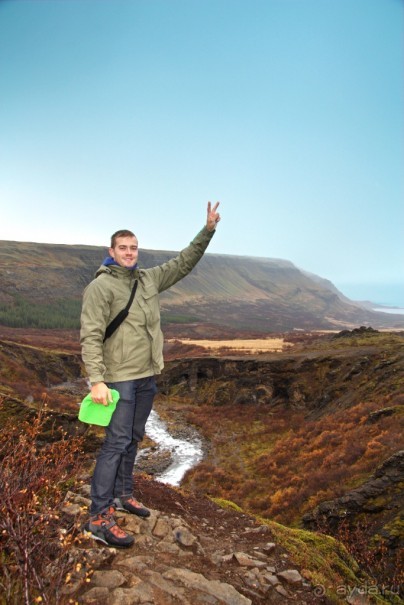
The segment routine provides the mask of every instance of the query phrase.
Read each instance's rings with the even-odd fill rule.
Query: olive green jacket
[[[204,227],[187,247],[176,257],[161,265],[148,269],[131,269],[114,265],[102,265],[96,274],[96,278],[84,289],[82,310],[80,339],[84,364],[91,384],[98,382],[116,382],[146,377],[161,373],[163,366],[163,337],[160,324],[159,293],[167,289],[187,275],[202,257],[214,233]],[[135,279],[138,281],[137,291],[128,316],[110,338],[103,343],[106,327],[119,312],[126,307]]]

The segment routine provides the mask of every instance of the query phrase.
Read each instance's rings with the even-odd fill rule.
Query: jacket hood
[[[95,273],[95,278],[102,274],[106,273],[107,274],[113,275],[117,277],[122,277],[136,275],[138,274],[138,268],[137,264],[132,268],[128,268],[120,266],[116,263],[112,263],[107,265],[106,266],[104,262]]]

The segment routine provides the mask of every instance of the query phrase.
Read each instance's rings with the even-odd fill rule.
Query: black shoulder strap
[[[130,297],[128,302],[125,308],[118,313],[117,315],[110,323],[107,327],[103,341],[104,342],[112,335],[128,315],[131,306],[134,299],[138,283],[138,280],[136,280],[132,289]]]

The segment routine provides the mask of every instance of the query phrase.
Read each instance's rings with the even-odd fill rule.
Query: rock
[[[266,563],[262,561],[253,558],[249,555],[245,553],[241,552],[237,552],[233,554],[235,558],[236,559],[240,566],[253,567],[263,568],[266,567]]]
[[[145,556],[138,555],[140,556],[135,556],[124,558],[119,561],[119,565],[126,567],[132,571],[140,572],[150,567],[153,563],[153,558]]]
[[[261,588],[261,584],[259,579],[257,575],[253,570],[248,570],[244,575],[244,579],[247,585],[253,589],[257,589]]]
[[[270,585],[275,586],[281,583],[277,576],[269,572],[270,573],[265,573],[264,572],[263,577]]]
[[[145,547],[150,548],[153,546],[153,538],[149,535],[144,534],[137,537],[135,543],[136,545]]]
[[[89,497],[90,499],[91,493],[91,485],[87,483],[80,486],[79,490],[88,500],[88,502],[90,502]]]
[[[168,535],[168,534],[170,530],[171,529],[169,524],[165,519],[161,518],[159,518],[156,523],[152,532],[155,537],[159,538],[163,538]]]
[[[66,495],[65,501],[71,501],[77,504],[81,504],[83,508],[89,508],[91,504],[91,500],[87,497],[80,496],[79,494],[76,494],[72,492],[68,492]]]
[[[186,587],[201,591],[213,596],[221,600],[228,605],[251,605],[251,600],[241,594],[231,585],[226,583],[222,583],[216,580],[208,580],[201,574],[196,573],[186,569],[172,568],[163,574],[163,577],[180,583]]]
[[[105,570],[101,571],[95,571],[91,579],[91,583],[99,587],[114,588],[118,587],[122,585],[126,582],[126,578],[120,571],[116,570]]]
[[[209,560],[215,565],[220,565],[226,562],[223,555],[219,553],[215,552],[216,553],[212,553],[209,557]],[[233,559],[233,555],[225,555],[230,558],[226,561],[228,562],[228,561]]]
[[[151,584],[155,586],[164,592],[177,599],[181,602],[183,602],[184,596],[184,590],[181,588],[174,585],[170,582],[165,579],[161,574],[150,570],[145,573],[145,576]]]
[[[289,596],[287,592],[283,587],[281,584],[279,584],[275,586],[275,589],[278,593],[287,598]]]
[[[299,572],[297,570],[289,569],[278,573],[277,574],[278,577],[284,580],[289,584],[295,584],[303,581],[303,579]]]
[[[162,541],[154,547],[160,552],[164,552],[169,553],[174,555],[178,555],[181,551],[180,547],[176,544],[170,542]]]
[[[83,557],[87,563],[90,568],[94,569],[98,569],[102,565],[111,563],[117,553],[116,549],[102,546],[95,548],[87,548],[83,550],[78,551],[77,549],[72,553],[75,555],[80,552],[81,557]]]
[[[399,413],[401,409],[401,406],[396,405],[398,406],[392,406],[375,411],[370,413],[367,420],[367,423],[375,423],[381,419],[381,418],[390,416],[396,413]]]
[[[244,531],[247,533],[269,533],[270,531],[269,527],[266,525],[260,525],[259,527],[247,528]]]
[[[263,552],[261,547],[254,547],[254,557],[258,557],[259,559],[267,561],[268,559],[268,555]]]
[[[103,605],[108,603],[109,595],[110,593],[107,587],[94,587],[82,595],[81,602],[90,605]]]
[[[180,543],[181,545],[186,546],[188,547],[193,545],[196,541],[196,537],[192,535],[190,531],[186,528],[182,526],[179,527],[178,527],[173,531],[173,535],[176,541]]]
[[[276,547],[276,544],[272,542],[268,542],[265,546],[262,547],[262,551],[267,554],[271,553]]]
[[[184,523],[184,520],[176,517],[174,517],[170,519],[170,522],[171,526],[173,529],[184,525],[185,526],[189,528],[189,526],[188,525]]]
[[[219,565],[222,563],[229,563],[234,560],[233,559],[234,557],[233,553],[232,553],[225,555],[219,552],[216,552],[211,555],[210,559],[214,565]]]
[[[111,594],[108,605],[123,605],[148,604],[152,604],[155,602],[152,587],[142,581],[139,585],[134,588],[116,588]]]
[[[125,518],[125,529],[131,533],[135,535],[141,534],[145,524],[148,522],[140,518],[135,515],[130,515],[117,514],[116,516],[118,519]]]
[[[72,503],[68,503],[61,507],[61,509],[62,513],[70,517],[75,517],[79,515],[82,511],[81,506],[78,504]]]

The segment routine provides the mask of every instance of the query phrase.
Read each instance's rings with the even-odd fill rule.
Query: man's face
[[[114,248],[109,248],[109,254],[120,266],[129,268],[137,263],[138,255],[138,242],[136,237],[118,237],[115,244]]]

